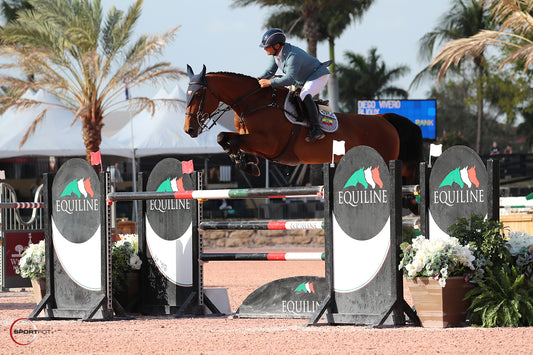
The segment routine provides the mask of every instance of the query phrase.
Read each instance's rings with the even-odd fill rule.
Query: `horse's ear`
[[[203,68],[200,74],[200,77],[204,77],[206,73],[206,67],[204,63]]]
[[[187,73],[189,77],[190,80],[194,75],[193,69],[192,69],[190,65],[187,64]],[[204,67],[205,69],[205,66]]]

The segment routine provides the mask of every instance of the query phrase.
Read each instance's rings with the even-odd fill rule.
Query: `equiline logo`
[[[73,243],[84,243],[93,237],[100,226],[101,220],[100,214],[102,211],[100,182],[98,176],[93,168],[83,159],[75,158],[69,160],[62,165],[53,179],[52,190],[52,213],[53,221],[58,230],[63,237]]]
[[[430,229],[434,227],[433,220],[440,231],[445,233],[452,224],[457,223],[456,218],[470,218],[471,214],[486,215],[488,211],[487,199],[488,199],[489,184],[488,173],[483,162],[477,153],[467,146],[453,146],[445,150],[435,162],[431,170],[429,181],[429,195]]]
[[[384,185],[379,172],[380,168],[379,166],[375,167],[362,167],[351,175],[345,184],[342,190],[338,192],[338,204],[347,204],[356,207],[361,204],[388,203],[387,191],[383,189]],[[355,189],[347,189],[350,187],[355,187]]]
[[[182,177],[178,178],[176,177],[174,178],[169,178],[162,182],[159,186],[156,191],[159,192],[165,192],[182,191],[184,190],[183,183],[183,179]]]
[[[304,282],[299,285],[298,285],[294,291],[296,293],[315,293],[315,288],[314,290],[313,282]]]
[[[439,187],[448,186],[453,186],[454,183],[458,185],[462,189],[465,185],[469,188],[473,186],[478,187],[480,184],[477,178],[476,170],[474,165],[473,167],[469,168],[468,167],[460,168],[459,167],[453,170],[444,178]]]
[[[433,191],[433,203],[438,204],[443,204],[451,207],[457,204],[478,203],[485,203],[485,193],[483,188],[480,188],[480,183],[477,176],[476,169],[476,165],[469,167],[458,167],[452,170],[447,174],[439,185],[437,190]]]
[[[99,211],[99,200],[94,197],[94,192],[91,183],[91,177],[85,177],[83,178],[76,178],[70,181],[64,188],[55,203],[55,208],[56,212],[61,212],[69,214],[72,214],[76,212],[88,212]]]
[[[365,146],[358,146],[349,150],[339,163],[335,171],[333,182],[333,213],[336,221],[344,233],[351,238],[358,240],[368,240],[374,238],[385,226],[390,216],[390,176],[387,165],[381,156],[372,148]]]
[[[195,204],[193,200],[177,199],[173,198],[167,199],[158,198],[146,201],[146,210],[147,228],[160,238],[167,240],[175,240],[183,236],[191,225],[192,221],[192,211]],[[160,192],[164,192],[170,195],[178,191],[194,190],[196,186],[190,174],[183,175],[183,163],[176,159],[172,158],[165,158],[155,165],[151,172],[146,185],[146,191]]]
[[[170,210],[178,210],[187,209],[187,210],[191,208],[191,201],[182,199],[177,200],[175,199],[159,199],[157,200],[149,200],[148,207],[149,211],[156,211],[164,213]],[[156,190],[156,192],[169,192],[184,191],[183,177],[179,178],[175,177],[173,178],[168,178],[161,183]]]
[[[80,179],[75,179],[70,182],[64,189],[60,196],[60,197],[67,196],[76,195],[79,199],[82,194],[85,198],[89,195],[94,198],[94,193],[91,186],[90,178],[82,178]]]

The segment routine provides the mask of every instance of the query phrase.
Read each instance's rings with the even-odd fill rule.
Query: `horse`
[[[205,64],[200,74],[195,74],[188,64],[187,70],[190,81],[187,92],[187,105],[184,131],[193,138],[213,126],[223,113],[231,109],[235,114],[234,121],[237,132],[222,132],[217,137],[217,141],[228,154],[237,167],[254,176],[260,176],[257,156],[286,165],[309,164],[320,164],[332,161],[333,140],[344,141],[346,151],[355,146],[364,145],[374,148],[387,162],[398,159],[402,161],[402,175],[404,184],[414,184],[416,180],[417,168],[422,158],[422,134],[420,128],[406,117],[391,113],[368,115],[337,113],[338,129],[334,132],[326,134],[325,138],[313,143],[306,142],[307,129],[289,122],[285,116],[284,104],[289,91],[286,87],[261,88],[257,79],[243,74],[224,72],[206,73]],[[341,155],[334,155],[335,163],[341,159]],[[221,108],[220,102],[227,104],[226,108]]]

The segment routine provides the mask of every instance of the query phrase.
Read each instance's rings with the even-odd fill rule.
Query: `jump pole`
[[[205,261],[325,261],[325,252],[289,252],[279,253],[271,252],[269,253],[202,253],[200,256],[200,260]]]
[[[108,194],[108,202],[121,201],[164,199],[204,200],[215,199],[231,199],[254,198],[275,198],[298,197],[322,197],[323,186],[304,186],[302,187],[280,188],[261,188],[239,189],[198,190],[177,191],[169,192],[156,192],[152,191],[134,192],[116,192]]]
[[[41,202],[15,202],[11,203],[0,203],[0,209],[4,208],[7,209],[22,209],[39,208],[43,208],[44,204]]]
[[[297,230],[302,229],[319,230],[324,229],[324,220],[318,220],[314,221],[310,220],[286,220],[282,221],[233,221],[229,222],[207,221],[201,222],[199,225],[199,229],[206,230]]]

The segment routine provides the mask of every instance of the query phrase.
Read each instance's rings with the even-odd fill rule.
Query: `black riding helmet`
[[[266,31],[262,38],[262,40],[259,46],[262,48],[273,46],[278,43],[284,45],[286,40],[286,37],[284,33],[281,29],[276,28]]]

